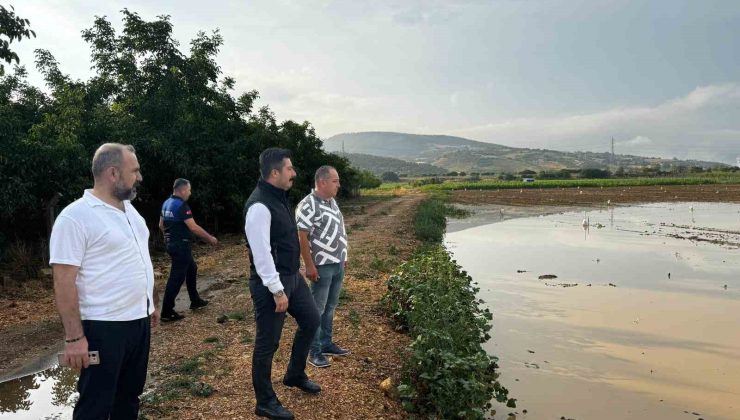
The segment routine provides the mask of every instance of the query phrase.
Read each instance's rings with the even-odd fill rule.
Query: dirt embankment
[[[740,202],[740,185],[736,184],[722,185],[661,186],[631,187],[593,188],[550,188],[546,189],[528,188],[523,189],[481,190],[453,191],[453,201],[464,204],[495,204],[521,206],[604,206],[609,200],[612,205],[617,205],[647,202]]]

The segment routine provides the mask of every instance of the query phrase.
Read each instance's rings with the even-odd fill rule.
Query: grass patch
[[[207,383],[201,382],[194,382],[189,386],[189,391],[193,396],[202,397],[208,397],[212,395],[215,391],[213,387]]]
[[[253,342],[253,338],[249,335],[247,334],[241,337],[240,342],[242,344],[249,344]]]
[[[369,265],[370,268],[376,271],[381,272],[385,272],[389,271],[389,265],[387,261],[375,255],[371,261]]]
[[[141,397],[141,401],[144,405],[148,405],[153,406],[169,401],[175,400],[181,397],[181,393],[179,390],[170,390],[166,391],[149,392]]]
[[[181,362],[173,368],[174,371],[179,373],[193,375],[198,375],[202,373],[200,368],[201,362],[196,358],[186,360]]]
[[[234,312],[230,312],[225,314],[228,319],[238,321],[243,321],[247,318],[245,312],[241,311],[236,311]]]
[[[614,187],[681,185],[727,184],[740,182],[740,174],[734,173],[715,173],[698,176],[688,177],[667,177],[633,178],[581,179],[555,180],[538,180],[528,183],[520,181],[485,180],[477,182],[454,181],[418,186],[424,191],[441,191],[464,190],[468,189],[475,190],[506,189],[551,188],[602,187],[606,188]]]
[[[346,288],[342,288],[341,290],[340,288],[340,293],[338,299],[339,304],[344,304],[353,301],[353,299],[351,295],[347,292]]]
[[[215,392],[214,387],[198,379],[205,373],[202,368],[204,363],[215,355],[214,351],[208,350],[200,353],[193,357],[166,368],[166,370],[176,375],[167,375],[168,379],[161,383],[157,384],[154,390],[142,396],[142,410],[139,418],[160,418],[163,414],[159,405],[166,402],[185,398],[187,394],[198,397],[209,397]],[[217,337],[207,337],[203,342],[210,343],[218,343],[216,349],[220,351],[223,347]]]
[[[201,397],[207,397],[213,394],[214,390],[212,386],[206,383],[202,382],[191,376],[180,376],[166,382],[161,386],[161,395],[166,396],[166,400],[171,400],[182,396],[183,391],[188,391],[191,395]]]
[[[361,322],[361,317],[359,313],[354,309],[350,309],[348,317],[349,317],[350,322],[355,329],[359,329]]]
[[[204,343],[217,343],[220,341],[218,337],[212,336],[210,337],[208,337],[203,340]]]
[[[168,391],[180,389],[186,389],[190,387],[193,382],[193,379],[188,377],[175,377],[177,378],[167,381],[162,386],[163,391]]]

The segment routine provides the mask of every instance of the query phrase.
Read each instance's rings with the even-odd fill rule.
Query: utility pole
[[[345,157],[346,157],[345,146],[344,139],[342,142],[342,156]]]
[[[616,160],[614,148],[614,139],[612,136],[611,143],[611,158],[612,162],[611,162],[613,165],[616,164]]]

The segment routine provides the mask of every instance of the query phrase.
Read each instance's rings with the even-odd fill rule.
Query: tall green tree
[[[20,41],[24,38],[36,37],[35,31],[30,29],[30,20],[16,16],[14,7],[10,6],[10,11],[0,4],[0,59],[11,65],[14,60],[17,65],[20,61],[18,55],[10,49],[10,45],[15,41]],[[0,62],[0,77],[5,73],[4,65]]]
[[[36,50],[36,66],[45,78],[48,94],[27,84],[23,68],[0,80],[0,129],[5,140],[0,147],[0,161],[9,162],[0,169],[0,200],[11,205],[0,208],[0,220],[16,237],[43,237],[42,222],[49,206],[59,200],[59,207],[81,196],[82,189],[91,185],[90,158],[100,143],[115,141],[134,144],[145,177],[136,204],[154,230],[160,204],[170,193],[173,180],[180,177],[188,178],[195,188],[191,203],[206,224],[219,230],[241,230],[241,207],[258,179],[258,155],[266,147],[284,147],[293,150],[298,176],[291,194],[295,201],[311,189],[314,171],[323,164],[335,165],[342,177],[343,194],[357,190],[359,175],[345,159],[322,151],[322,142],[309,122],[279,121],[268,107],[255,108],[259,93],[254,89],[235,96],[235,80],[223,74],[215,58],[224,41],[218,31],[198,33],[185,50],[174,38],[169,15],[146,21],[133,11],[122,10],[123,28],[117,32],[106,17],[97,17],[90,28],[83,31],[82,37],[90,45],[92,66],[97,73],[87,81],[74,80],[62,72],[51,51]]]

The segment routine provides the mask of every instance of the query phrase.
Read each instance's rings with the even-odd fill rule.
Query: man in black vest
[[[319,385],[309,380],[305,373],[306,361],[312,339],[319,325],[320,317],[309,289],[299,271],[300,248],[294,216],[288,201],[287,192],[292,186],[296,174],[291,162],[289,150],[270,147],[262,152],[259,159],[261,179],[245,204],[245,231],[250,260],[250,291],[254,305],[256,325],[256,337],[252,363],[252,380],[257,402],[255,415],[277,419],[293,419],[292,413],[283,407],[277,398],[271,384],[271,372],[273,356],[278,347],[286,312],[295,318],[298,324],[287,371],[282,382],[287,386],[296,387],[308,393],[318,393],[321,389]]]

